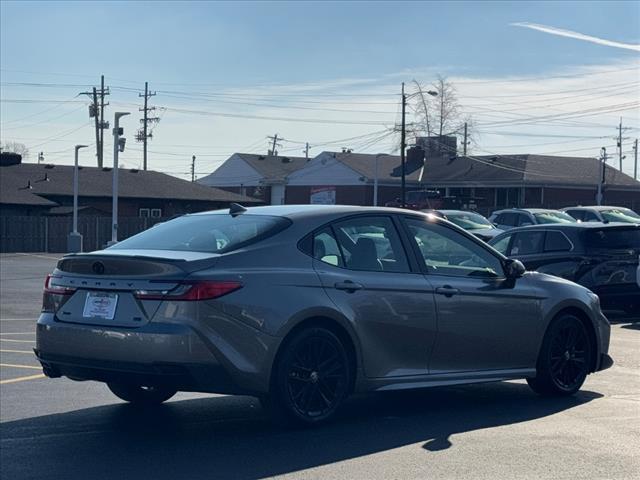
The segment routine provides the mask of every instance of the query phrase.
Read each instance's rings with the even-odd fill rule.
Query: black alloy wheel
[[[277,397],[275,403],[281,408],[281,412],[290,420],[305,424],[316,424],[330,418],[348,394],[351,377],[351,369],[347,352],[340,339],[332,332],[323,328],[314,327],[300,332],[285,345],[278,367],[274,393]]]
[[[528,379],[529,384],[536,393],[562,395],[573,394],[582,386],[589,371],[592,352],[588,334],[584,324],[578,317],[566,314],[556,319],[550,327],[545,337],[538,361],[536,378]]]

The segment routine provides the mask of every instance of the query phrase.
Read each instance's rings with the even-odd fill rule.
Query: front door
[[[411,270],[406,252],[392,218],[387,216],[358,216],[338,222],[315,233],[313,242],[314,266],[328,295],[341,312],[352,322],[360,340],[365,376],[372,378],[379,378],[426,374],[429,359],[436,335],[436,315],[433,291],[421,272]]]
[[[429,370],[431,374],[526,368],[535,366],[539,341],[543,333],[539,313],[538,300],[535,290],[527,284],[526,277],[515,281],[504,278],[501,260],[487,248],[448,226],[407,218],[405,221],[416,252],[424,263],[425,275],[433,286],[436,300],[438,320],[438,335],[429,364]]]

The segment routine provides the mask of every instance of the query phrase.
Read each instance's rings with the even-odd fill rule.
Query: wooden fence
[[[4,253],[25,252],[40,252],[63,253],[67,251],[67,237],[72,229],[72,217],[44,216],[1,216],[0,221],[0,252]],[[83,251],[91,251],[103,248],[107,242],[111,240],[111,217],[80,216],[78,220],[78,232],[83,235]],[[166,220],[161,218],[124,217],[119,219],[118,230],[118,240],[122,240],[143,231],[157,223]]]

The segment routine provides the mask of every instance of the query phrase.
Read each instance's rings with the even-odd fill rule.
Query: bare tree
[[[454,84],[445,77],[438,75],[436,81],[430,86],[423,85],[414,79],[415,91],[411,96],[412,105],[415,115],[415,121],[412,126],[412,132],[418,136],[424,136],[428,137],[454,135],[460,137],[459,145],[464,146],[464,124],[467,123],[467,144],[472,143],[473,121],[470,116],[463,116]]]
[[[29,158],[29,151],[25,144],[13,141],[8,141],[0,144],[0,150],[3,152],[7,152],[19,154],[22,156],[23,160]]]

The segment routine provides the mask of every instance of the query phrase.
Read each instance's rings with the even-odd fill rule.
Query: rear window
[[[284,229],[290,224],[289,220],[282,217],[244,214],[234,217],[224,214],[205,214],[203,215],[187,215],[155,226],[134,236],[120,242],[110,248],[119,249],[168,250],[213,253],[224,253],[258,241],[268,237]]]
[[[624,228],[620,229],[604,228],[603,229],[589,230],[586,234],[586,245],[587,249],[591,250],[595,249],[599,250],[606,249],[633,249],[640,248],[640,228]]]

